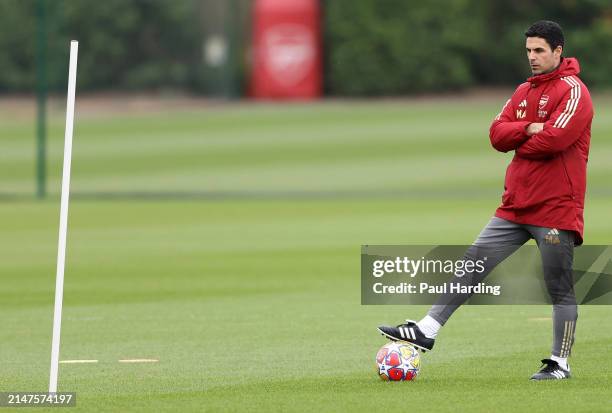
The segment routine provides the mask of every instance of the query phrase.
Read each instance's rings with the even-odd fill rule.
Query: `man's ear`
[[[563,50],[562,46],[558,45],[560,46],[557,46],[553,52],[555,55],[560,56],[562,55]]]

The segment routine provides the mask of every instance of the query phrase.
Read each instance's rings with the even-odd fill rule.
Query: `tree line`
[[[563,26],[566,37],[565,55],[578,57],[582,67],[581,76],[590,87],[608,87],[612,85],[612,3],[607,0],[532,1],[524,0],[430,0],[426,2],[403,0],[322,0],[325,94],[347,96],[394,95],[459,90],[476,85],[514,85],[529,75],[524,49],[524,30],[537,19],[555,20]],[[65,89],[69,40],[76,37],[82,46],[79,61],[79,89],[83,91],[175,89],[207,94],[210,74],[203,62],[203,39],[206,29],[207,0],[104,0],[1,0],[0,8],[0,92],[31,92],[35,88],[37,76],[37,33],[41,33],[41,16],[45,16],[43,45],[47,63],[45,71],[49,89],[59,91]],[[229,9],[226,15],[237,14],[242,17],[227,20],[243,38],[233,44],[240,58],[231,60],[238,75],[233,77],[243,91],[248,69],[249,12]],[[247,0],[224,3],[229,7],[249,8]]]

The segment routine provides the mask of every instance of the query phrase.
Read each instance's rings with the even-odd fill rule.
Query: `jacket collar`
[[[555,79],[562,77],[573,75],[580,73],[580,67],[579,63],[577,59],[572,57],[564,58],[562,56],[559,66],[553,71],[549,73],[533,76],[528,78],[527,81],[531,83],[533,87],[543,83]]]

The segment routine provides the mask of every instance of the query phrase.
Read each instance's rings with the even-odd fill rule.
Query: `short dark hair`
[[[531,25],[525,33],[525,37],[539,37],[545,39],[550,46],[551,50],[555,50],[558,46],[564,47],[564,37],[562,28],[558,23],[546,20],[541,20]]]

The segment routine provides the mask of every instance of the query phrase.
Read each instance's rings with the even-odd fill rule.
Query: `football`
[[[389,381],[410,381],[416,378],[420,369],[420,357],[418,352],[414,347],[407,343],[397,342],[390,342],[381,347],[376,356],[377,368],[379,376],[382,380]]]

